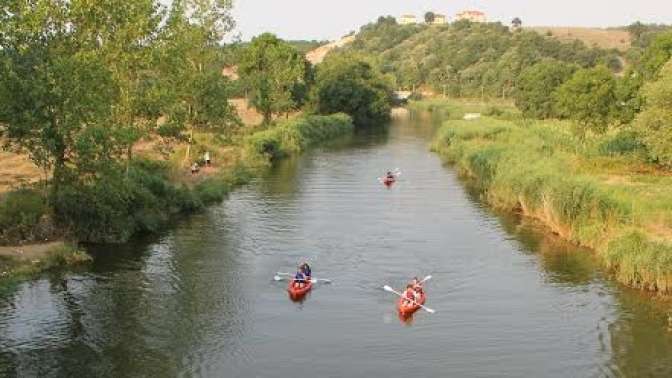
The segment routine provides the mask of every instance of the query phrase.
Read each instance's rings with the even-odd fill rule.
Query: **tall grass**
[[[486,199],[495,206],[524,213],[543,221],[556,233],[578,244],[592,247],[600,254],[619,280],[629,285],[672,294],[672,177],[641,170],[648,165],[640,157],[640,146],[631,132],[620,132],[583,139],[574,136],[571,124],[558,121],[514,121],[484,117],[473,121],[448,120],[438,132],[431,147],[446,161],[456,164],[461,173],[474,179],[484,192]]]
[[[303,151],[312,145],[352,133],[354,129],[351,117],[344,114],[334,114],[325,116],[312,115],[285,121],[266,130],[252,134],[245,141],[245,146],[248,158],[258,162],[267,163],[282,157]]]

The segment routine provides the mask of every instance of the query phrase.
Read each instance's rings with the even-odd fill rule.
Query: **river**
[[[491,211],[428,147],[433,131],[432,123],[422,118],[394,124],[387,132],[370,132],[280,163],[269,174],[232,193],[222,204],[182,221],[161,234],[121,246],[91,247],[96,262],[82,271],[53,273],[0,294],[0,376],[155,377],[288,377],[300,375],[318,377],[535,377],[672,376],[672,332],[667,332],[666,305],[611,282],[590,253],[562,242],[531,222]],[[427,285],[428,303],[437,313],[418,312],[408,322],[398,319],[394,295],[380,289],[385,283],[399,289],[413,276],[433,275]],[[307,258],[312,264],[314,276],[333,280],[333,284],[318,284],[302,303],[289,301],[285,283],[273,280],[275,271],[292,272],[297,262]],[[388,190],[376,180],[387,168],[401,168],[400,181]]]

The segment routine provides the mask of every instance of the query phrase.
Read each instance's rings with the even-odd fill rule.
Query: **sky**
[[[515,17],[520,17],[526,26],[581,26],[602,27],[626,25],[638,20],[648,23],[661,23],[672,24],[672,0],[479,0],[234,0],[234,8],[233,12],[237,25],[234,33],[247,40],[263,32],[272,32],[284,39],[323,40],[334,40],[383,15],[397,16],[408,13],[415,14],[420,18],[428,10],[451,16],[462,10],[473,9],[484,11],[490,21],[500,21],[507,24]]]

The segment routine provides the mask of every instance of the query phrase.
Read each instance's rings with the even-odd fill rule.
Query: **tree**
[[[149,86],[150,97],[159,114],[167,117],[167,122],[158,129],[159,134],[165,138],[188,141],[184,162],[188,163],[195,128],[205,131],[221,132],[241,124],[228,100],[231,89],[231,85],[221,73],[223,58],[219,44],[220,40],[229,22],[228,15],[223,7],[228,2],[214,1],[194,1],[193,5],[190,1],[174,1],[169,15],[154,52],[154,76],[150,79],[155,83]],[[199,17],[186,17],[191,11]],[[195,8],[199,4],[202,8]],[[224,21],[217,18],[223,17]]]
[[[436,19],[436,15],[434,12],[430,11],[429,11],[425,13],[424,17],[425,23],[430,24],[434,23],[435,19]]]
[[[554,101],[553,92],[561,85],[571,77],[578,67],[549,59],[536,64],[524,70],[520,75],[515,93],[515,101],[516,105],[523,113],[527,117],[543,119],[556,116],[554,109]]]
[[[522,21],[519,17],[515,17],[512,21],[512,25],[515,29],[519,29],[522,25]]]
[[[145,46],[150,43],[158,21],[156,4],[151,0],[124,0],[116,3],[71,1],[62,2],[44,1],[13,2],[0,12],[0,54],[3,62],[0,75],[0,131],[12,147],[26,151],[35,163],[44,170],[53,169],[53,192],[71,177],[67,171],[77,170],[75,177],[84,178],[96,177],[98,168],[119,158],[124,149],[123,131],[130,126],[137,109],[133,107],[137,78],[134,73]]]
[[[645,80],[655,79],[658,72],[662,67],[672,56],[672,30],[658,35],[653,41],[645,50],[641,58],[639,66],[639,71],[643,76]]]
[[[316,80],[311,92],[311,105],[316,112],[323,114],[342,112],[351,115],[356,126],[363,127],[389,122],[392,99],[392,93],[389,85],[381,73],[366,59],[356,54],[333,54],[328,56],[326,60],[317,67]]]
[[[303,100],[295,95],[305,92],[300,89],[308,84],[310,66],[303,55],[290,45],[268,32],[254,38],[250,44],[244,51],[240,59],[238,71],[248,90],[251,104],[263,114],[264,123],[269,123],[272,119],[273,114],[286,113],[298,107]]]
[[[636,117],[636,125],[643,135],[643,140],[647,147],[652,158],[659,163],[669,169],[672,169],[672,59],[661,70],[657,80],[647,84],[644,88],[644,95],[646,99],[646,105],[643,111]]]
[[[582,133],[588,130],[603,132],[613,118],[615,110],[616,98],[616,81],[610,70],[602,65],[591,69],[582,69],[578,71],[566,82],[555,91],[554,96],[556,103],[556,108],[560,116],[574,120],[582,127]]]

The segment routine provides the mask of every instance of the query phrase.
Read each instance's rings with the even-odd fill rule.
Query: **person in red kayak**
[[[409,306],[415,302],[416,301],[414,289],[412,284],[408,284],[404,293],[403,294],[403,299],[404,299],[403,303],[405,306]]]
[[[392,171],[388,171],[385,179],[388,181],[393,181],[397,178],[396,177]]]
[[[421,282],[418,278],[417,275],[416,278],[415,276],[411,282],[412,287],[413,286],[414,291],[421,295],[423,291],[423,286]]]
[[[302,270],[300,268],[296,273],[294,277],[294,281],[293,285],[297,288],[304,288],[307,282],[306,277]]]
[[[304,275],[307,279],[310,279],[312,276],[312,272],[310,267],[307,262],[303,262],[299,267],[299,269]]]

